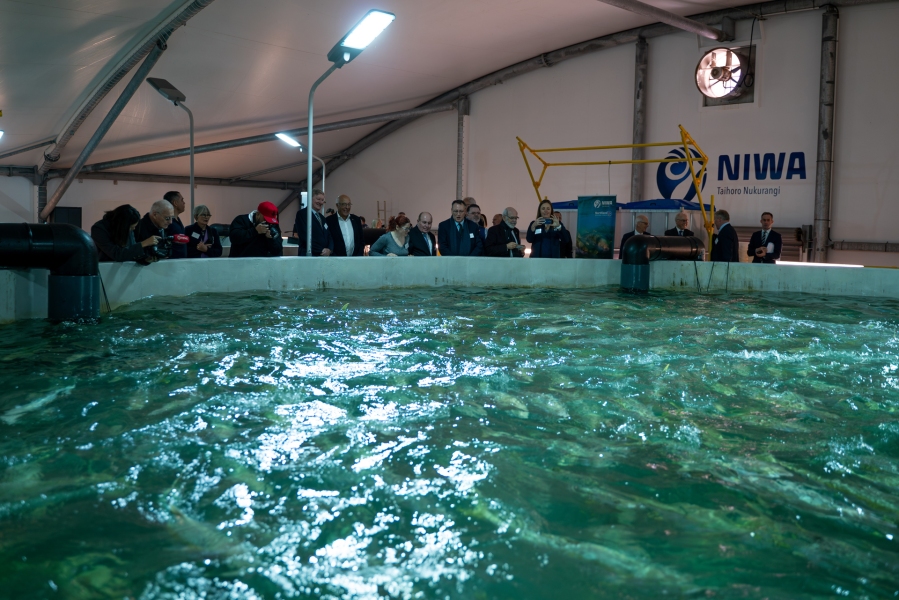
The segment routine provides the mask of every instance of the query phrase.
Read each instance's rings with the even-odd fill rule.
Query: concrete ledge
[[[392,289],[414,287],[492,287],[589,288],[619,284],[621,265],[619,260],[588,260],[472,258],[448,257],[427,258],[387,257],[327,258],[283,257],[236,259],[185,259],[140,266],[133,263],[101,263],[100,271],[111,305],[115,308],[151,296],[185,296],[195,293],[263,290],[282,291],[322,289]],[[799,292],[820,295],[899,297],[899,270],[868,268],[707,263],[657,261],[651,264],[650,286],[652,290],[732,292]],[[0,322],[47,317],[47,270],[0,270]]]

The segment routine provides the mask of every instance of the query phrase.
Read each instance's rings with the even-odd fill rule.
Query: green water
[[[888,598],[899,593],[899,301],[781,295],[622,295],[611,289],[576,291],[466,290],[214,295],[141,301],[92,327],[31,322],[0,326],[0,598],[659,598]]]

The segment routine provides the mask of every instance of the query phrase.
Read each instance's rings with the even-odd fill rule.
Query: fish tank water
[[[311,598],[343,599],[704,598],[887,598],[899,595],[899,303],[895,300],[781,295],[666,293],[633,296],[604,288],[588,290],[447,289],[221,294],[149,299],[123,307],[93,326],[30,321],[0,326],[0,598],[142,599]]]

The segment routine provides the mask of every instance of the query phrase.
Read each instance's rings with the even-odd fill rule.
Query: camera
[[[149,257],[159,259],[165,259],[170,258],[173,244],[173,239],[166,236],[164,231],[162,231],[159,240],[156,245],[146,247],[145,252]]]

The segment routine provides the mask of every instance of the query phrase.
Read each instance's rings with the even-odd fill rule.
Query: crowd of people
[[[420,213],[415,224],[402,212],[389,219],[384,233],[367,246],[365,219],[352,213],[352,202],[348,195],[339,195],[335,209],[324,213],[325,193],[314,188],[311,198],[311,227],[307,220],[307,209],[298,210],[292,231],[286,236],[287,244],[297,244],[303,251],[307,246],[307,236],[311,231],[311,252],[313,256],[481,256],[521,258],[526,255],[516,209],[508,207],[494,217],[490,228],[474,197],[456,200],[451,203],[451,216],[437,225],[437,236],[432,232],[433,216],[427,212]],[[193,223],[185,227],[180,216],[186,209],[182,193],[171,191],[154,203],[142,218],[135,207],[126,204],[107,212],[102,219],[92,226],[91,233],[101,261],[151,263],[162,259],[222,257],[223,249],[220,233],[210,225],[212,214],[206,205],[193,208]],[[254,211],[234,217],[229,227],[230,257],[263,257],[284,256],[284,242],[277,207],[270,202],[261,202]],[[572,258],[572,237],[549,200],[543,199],[524,233],[524,239],[531,245],[530,256],[536,258]],[[712,239],[711,257],[712,261],[739,262],[738,240],[725,210],[715,212],[716,234]],[[762,214],[762,230],[753,235],[748,252],[755,262],[773,262],[780,258],[781,236],[772,230],[773,215],[768,212]],[[694,236],[687,227],[689,217],[682,211],[675,216],[676,227],[665,232],[665,236]],[[622,236],[620,248],[634,235],[648,235],[649,218],[637,214],[634,230]]]

